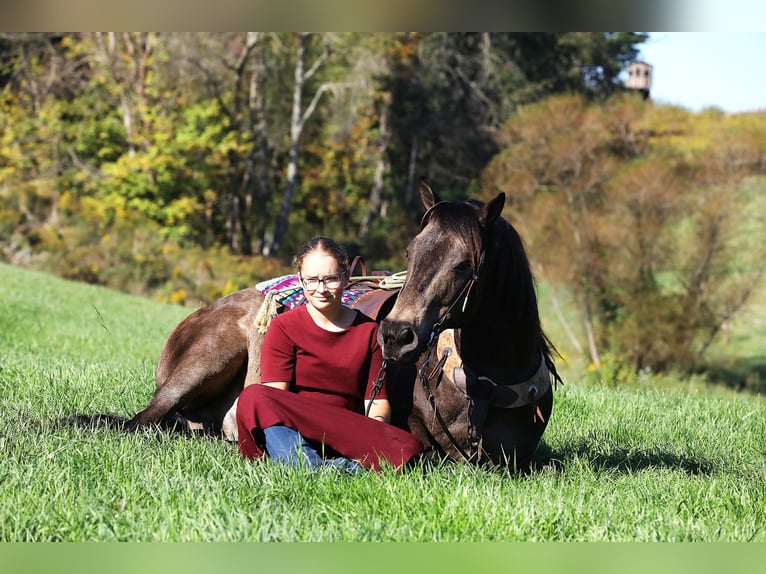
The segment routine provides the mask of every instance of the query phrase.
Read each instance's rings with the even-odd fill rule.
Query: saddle
[[[461,329],[446,329],[439,334],[436,344],[424,359],[428,362],[432,362],[436,365],[424,372],[423,367],[426,363],[421,362],[419,377],[435,418],[439,423],[448,441],[465,460],[483,461],[485,453],[492,458],[493,453],[486,451],[482,444],[484,428],[491,409],[495,411],[531,406],[534,421],[546,422],[536,401],[551,389],[551,376],[542,353],[539,366],[534,374],[526,380],[518,382],[495,381],[479,374],[464,364],[460,353]],[[442,418],[437,405],[438,400],[446,401],[456,392],[468,402],[466,443],[461,444],[453,435],[449,428],[455,421],[448,422]],[[446,381],[446,388],[441,386]],[[448,447],[446,442],[441,447]]]
[[[343,294],[350,299],[348,306],[358,310],[379,323],[386,316],[393,306],[397,295],[401,289],[406,272],[393,274],[387,271],[374,271],[368,275],[366,264],[360,256],[355,256],[350,268],[350,285]],[[362,273],[357,276],[353,274],[358,264]]]

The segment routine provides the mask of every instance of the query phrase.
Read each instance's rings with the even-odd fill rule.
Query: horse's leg
[[[515,471],[526,473],[530,471],[534,456],[552,413],[553,405],[553,390],[549,389],[536,403],[540,413],[530,405],[509,409],[492,409],[487,419],[484,431],[484,446],[493,463],[500,466],[506,466]]]
[[[226,440],[236,443],[239,435],[237,428],[237,405],[239,402],[239,395],[234,402],[224,416],[221,425],[221,429]],[[255,353],[251,354],[252,359],[247,362],[247,374],[245,377],[245,383],[243,388],[252,385],[256,385],[261,382],[261,372],[259,364],[260,352],[260,345]]]
[[[175,411],[182,394],[178,392],[177,386],[171,385],[164,385],[156,389],[156,390],[148,406],[138,413],[125,424],[125,429],[132,430],[142,425],[158,424],[173,411]]]
[[[243,388],[261,382],[260,373],[260,357],[261,345],[264,335],[260,333],[252,326],[248,339],[248,366]],[[238,403],[238,396],[223,418],[222,427],[222,431],[226,440],[233,442],[237,442],[238,438],[238,428],[236,420],[236,415]]]
[[[181,416],[190,429],[203,429],[207,423],[216,426],[221,423],[210,419],[222,417],[222,413],[216,416],[214,412],[216,403],[224,397],[242,369],[247,358],[245,350],[218,356],[215,363],[208,361],[206,357],[190,353],[185,356],[181,364],[157,388],[148,406],[133,417],[126,425],[128,429],[147,424],[159,424],[171,417],[175,421]],[[223,360],[226,365],[219,369],[218,361]],[[187,410],[189,414],[185,416]]]
[[[236,415],[238,403],[238,397],[225,415],[222,424],[222,432],[226,440],[232,442],[238,442],[238,431],[236,419]]]

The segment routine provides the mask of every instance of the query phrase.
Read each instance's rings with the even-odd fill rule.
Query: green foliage
[[[374,268],[403,269],[405,243],[415,233],[421,212],[414,185],[421,174],[448,200],[507,191],[510,217],[518,225],[543,280],[572,293],[578,313],[575,337],[595,364],[606,353],[624,358],[636,369],[696,368],[743,302],[762,269],[763,114],[729,116],[714,108],[698,114],[629,97],[609,97],[621,90],[619,75],[647,37],[641,33],[458,33],[313,34],[306,43],[309,72],[302,95],[304,114],[313,95],[323,93],[309,117],[291,119],[298,35],[290,33],[167,34],[163,33],[81,33],[32,36],[5,44],[8,80],[0,92],[0,236],[3,258],[81,280],[178,302],[206,301],[286,268],[292,253],[312,234],[334,235]],[[286,188],[290,130],[301,127],[296,191],[287,205],[289,227],[276,260],[251,255],[268,252]]]
[[[219,202],[226,185],[225,161],[234,144],[215,102],[204,102],[183,108],[178,115],[169,117],[152,117],[151,121],[156,131],[145,148],[132,154],[123,154],[115,161],[101,164],[102,176],[91,182],[94,196],[109,204],[136,211],[159,224],[164,236],[178,240],[190,240],[200,243],[211,243],[209,229],[212,223],[209,216],[212,206]]]
[[[162,301],[188,305],[208,303],[236,290],[250,286],[262,280],[283,274],[286,268],[277,261],[259,256],[242,256],[231,254],[225,246],[203,248],[193,245],[187,246],[167,238],[156,223],[140,212],[87,196],[78,199],[66,191],[59,202],[60,215],[55,225],[41,227],[29,249],[41,268],[64,278],[91,283],[134,294],[152,297]]]
[[[354,238],[362,219],[382,217],[390,227],[418,216],[412,178],[424,173],[449,198],[462,198],[476,187],[477,175],[496,150],[495,131],[522,103],[576,86],[591,94],[614,89],[616,66],[633,58],[644,35],[624,33],[540,34],[463,33],[313,34],[306,46],[309,70],[303,92],[304,114],[313,96],[325,89],[312,113],[297,124],[290,116],[295,74],[295,33],[110,33],[94,32],[9,38],[6,50],[11,76],[2,92],[3,120],[0,183],[13,193],[26,182],[47,181],[52,193],[91,197],[103,203],[104,215],[132,210],[157,223],[162,234],[173,241],[205,247],[222,244],[241,254],[264,252],[272,236],[285,187],[290,130],[302,125],[298,187],[289,205],[290,236],[283,242],[291,246],[318,232]],[[547,64],[564,60],[569,84],[550,82],[560,70]],[[385,259],[397,258],[399,245],[375,245]],[[381,179],[386,183],[380,201],[370,208],[372,191]],[[14,224],[5,209],[0,227],[5,235]],[[286,262],[292,253],[285,249],[281,255]]]

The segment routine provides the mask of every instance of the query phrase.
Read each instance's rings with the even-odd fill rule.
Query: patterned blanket
[[[304,293],[297,274],[291,274],[257,283],[256,287],[261,293],[266,294],[273,291],[273,296],[279,304],[283,306],[287,309],[291,309],[303,305],[306,301]],[[362,294],[369,291],[369,287],[364,287],[360,288],[353,288],[345,290],[342,296],[342,301],[344,305],[348,305]]]

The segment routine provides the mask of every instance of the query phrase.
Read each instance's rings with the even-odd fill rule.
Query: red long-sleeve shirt
[[[359,312],[351,327],[339,332],[328,331],[318,326],[311,317],[305,305],[276,316],[272,321],[266,334],[261,349],[261,380],[265,382],[289,382],[291,391],[299,394],[310,393],[319,402],[361,412],[364,398],[370,398],[372,386],[382,366],[382,353],[377,340],[378,323]],[[387,399],[385,384],[376,398]]]
[[[316,325],[305,307],[299,307],[274,317],[265,336],[261,353],[261,380],[265,382],[289,382],[289,390],[285,391],[262,385],[247,386],[240,395],[237,408],[238,442],[242,456],[251,459],[264,454],[262,429],[281,424],[299,431],[304,438],[321,442],[341,455],[358,461],[367,468],[379,470],[383,460],[399,468],[422,452],[424,446],[414,435],[402,429],[365,416],[363,412],[363,400],[371,396],[372,385],[377,377],[382,363],[382,354],[377,341],[377,323],[357,311],[357,318],[349,328],[340,332],[327,331]],[[385,383],[376,398],[388,398]]]

